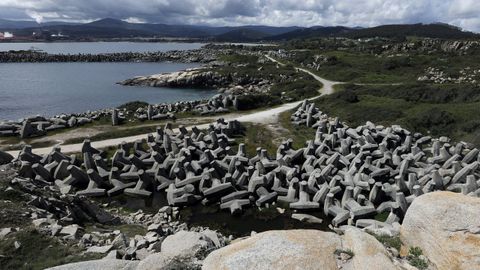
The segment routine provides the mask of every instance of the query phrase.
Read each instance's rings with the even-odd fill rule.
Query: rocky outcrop
[[[47,269],[51,270],[133,270],[138,266],[138,261],[117,260],[115,259],[103,259],[99,260],[95,260],[73,263],[67,264]]]
[[[219,241],[216,232],[208,230],[198,232],[190,231],[180,231],[173,235],[168,236],[162,243],[161,248],[161,252],[150,255],[140,262],[136,270],[170,269],[190,269],[195,267],[200,267],[203,256],[214,249],[225,245],[225,243]]]
[[[287,231],[269,231],[257,234],[247,239],[235,242],[228,246],[213,252],[205,259],[202,269],[206,270],[249,269],[302,269],[306,270],[311,269],[337,269],[337,265],[334,253],[341,245],[341,237],[333,233],[313,230],[289,230]]]
[[[350,227],[345,230],[343,246],[343,249],[352,251],[353,255],[351,260],[351,264],[348,267],[344,266],[343,269],[358,269],[380,270],[389,269],[396,269],[396,267],[392,261],[389,254],[383,245],[379,242],[373,236],[353,227]]]
[[[401,239],[404,245],[402,252],[406,253],[409,247],[420,247],[425,255],[439,270],[456,269],[480,269],[480,199],[478,198],[447,192],[434,192],[423,195],[414,200],[405,217],[401,230]]]
[[[123,85],[135,85],[157,87],[193,87],[197,88],[218,87],[222,87],[227,85],[232,81],[227,77],[212,71],[200,69],[190,69],[183,71],[158,74],[147,76],[140,76],[120,82]]]
[[[0,150],[0,165],[6,164],[10,163],[13,159],[13,158],[14,157],[9,154]]]
[[[249,238],[237,241],[228,246],[215,251],[208,255],[203,264],[202,270],[259,269],[276,269],[321,269],[325,270],[334,269],[398,269],[393,263],[384,247],[373,236],[353,227],[348,227],[345,231],[345,235],[341,236],[334,233],[314,230],[303,230],[269,231],[257,234]]]
[[[138,76],[118,83],[122,85],[135,86],[164,87],[179,88],[213,88],[223,93],[236,95],[259,94],[264,94],[269,92],[272,84],[272,80],[257,77],[253,75],[247,74],[242,75],[235,73],[220,74],[219,72],[213,71],[207,68],[196,68],[177,72],[157,74],[146,76]],[[294,78],[288,76],[282,79],[287,81]]]

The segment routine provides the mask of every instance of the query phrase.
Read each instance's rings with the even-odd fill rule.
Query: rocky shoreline
[[[0,52],[0,63],[40,63],[63,62],[164,62],[199,63],[208,63],[216,61],[218,50],[203,49],[189,50],[182,51],[178,50],[163,52],[147,52],[141,53],[133,52],[115,53],[93,54],[50,54],[42,52],[28,51],[18,51]]]
[[[200,89],[205,88],[213,88],[217,90],[221,93],[237,95],[267,94],[270,90],[272,83],[266,79],[260,80],[250,77],[239,78],[239,76],[223,75],[207,67],[203,67],[169,73],[164,73],[145,76],[138,76],[118,83],[122,85],[133,86],[160,87],[183,88],[196,88]]]
[[[81,113],[56,115],[50,118],[40,116],[30,117],[16,121],[6,121],[0,122],[0,137],[7,137],[16,136],[22,139],[39,137],[48,135],[48,132],[72,128],[77,128],[104,118],[110,118],[112,126],[116,126],[129,121],[148,121],[175,120],[178,113],[191,113],[203,116],[227,113],[233,110],[237,110],[237,101],[235,95],[218,94],[206,100],[181,101],[173,103],[149,104],[145,106],[141,106],[133,111],[126,108],[119,108],[105,109]]]

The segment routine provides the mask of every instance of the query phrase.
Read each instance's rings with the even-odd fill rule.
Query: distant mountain
[[[431,38],[452,39],[475,38],[480,38],[480,34],[463,31],[460,28],[446,24],[440,23],[436,23],[432,24],[409,24],[385,25],[368,28],[349,28],[341,26],[329,27],[315,27],[297,30],[280,35],[268,37],[267,40],[283,40],[300,39],[316,37],[337,37],[360,38],[370,38],[374,37],[391,38],[404,38],[409,36],[413,36]]]
[[[324,27],[318,26],[313,26],[315,27],[299,29],[289,32],[273,36],[266,38],[269,40],[275,41],[284,40],[297,39],[317,37],[327,37],[338,36],[342,34],[347,33],[350,31],[354,30],[354,29],[341,26]]]
[[[374,27],[355,30],[350,32],[345,35],[346,37],[357,38],[377,37],[394,38],[403,38],[408,36],[412,36],[433,38],[452,39],[471,38],[480,37],[480,35],[475,33],[463,31],[458,27],[442,23],[436,23],[432,24],[413,24],[391,25],[385,25]]]
[[[78,23],[73,23],[61,22],[55,21],[42,23],[40,24],[34,21],[17,21],[0,19],[0,29],[12,29],[10,30],[17,29],[32,28],[45,26],[58,25],[78,25]]]
[[[473,38],[480,38],[479,34],[463,31],[457,27],[441,23],[427,24],[384,25],[370,28],[335,26],[326,27],[318,26],[308,28],[296,27],[280,27],[248,25],[249,26],[220,27],[189,25],[176,25],[141,23],[130,23],[120,20],[108,18],[82,24],[59,22],[51,22],[39,24],[33,21],[18,21],[0,20],[0,31],[8,31],[13,32],[15,36],[31,37],[32,33],[43,33],[42,37],[47,37],[51,34],[61,33],[73,39],[96,38],[117,38],[150,37],[195,38],[206,40],[232,42],[276,41],[322,37],[337,37],[360,38],[376,37],[393,38],[400,38],[411,36],[450,39]]]
[[[21,28],[36,27],[40,25],[34,21],[16,21],[6,20],[0,19],[0,29],[16,29]]]
[[[219,27],[188,25],[174,25],[160,24],[138,23],[130,23],[116,19],[107,18],[84,24],[74,24],[58,23],[38,24],[35,22],[18,22],[6,21],[2,25],[0,21],[0,30],[13,30],[15,35],[20,36],[27,36],[34,32],[42,32],[60,33],[75,38],[111,38],[115,37],[119,38],[132,37],[163,37],[196,38],[230,41],[236,40],[237,41],[255,41],[268,36],[283,34],[295,30],[300,29],[300,27],[282,27],[260,26]]]
[[[226,33],[215,36],[215,40],[217,41],[224,42],[253,42],[264,39],[270,35],[263,32],[262,32],[246,28],[241,28],[243,29],[237,29],[230,31]]]

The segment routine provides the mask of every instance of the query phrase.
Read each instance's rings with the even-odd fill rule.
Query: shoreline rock
[[[314,269],[334,270],[341,269],[370,269],[374,270],[393,269],[400,269],[393,262],[385,247],[372,236],[356,228],[348,227],[342,237],[334,233],[314,230],[288,230],[268,231],[256,234],[246,239],[236,241],[225,247],[212,252],[208,255],[203,264],[202,270],[215,270],[220,269],[224,270],[259,269],[267,270]]]
[[[175,50],[164,52],[129,52],[115,53],[93,54],[50,54],[42,52],[28,51],[22,51],[0,52],[0,63],[41,63],[64,62],[172,62],[195,63],[208,63],[216,61],[218,50],[203,48],[199,49],[191,50]]]
[[[420,247],[424,255],[433,263],[438,270],[461,269],[480,269],[480,198],[449,192],[440,191],[423,195],[417,198],[412,204],[408,210],[401,228],[400,237],[403,243],[402,254],[406,255],[410,247]]]

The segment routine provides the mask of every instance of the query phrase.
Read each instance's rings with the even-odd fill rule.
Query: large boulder
[[[364,232],[357,228],[353,227],[347,227],[343,237],[344,240],[343,245],[344,250],[349,250],[353,252],[350,268],[344,266],[344,269],[365,269],[374,270],[395,269],[397,268],[392,261],[386,249],[376,238],[369,234]]]
[[[145,259],[141,260],[136,270],[156,270],[167,269],[167,268],[170,264],[172,260],[172,258],[164,255],[162,252],[158,253],[152,254],[146,257]]]
[[[271,269],[320,269],[324,270],[335,269],[358,270],[371,269],[375,270],[392,269],[400,269],[391,260],[389,254],[380,242],[370,235],[357,228],[347,226],[343,237],[334,233],[315,230],[299,230],[269,231],[257,234],[249,238],[236,241],[230,245],[210,253],[205,260],[202,269],[207,270],[214,270]]]
[[[13,156],[6,152],[0,150],[0,165],[7,164],[11,162],[14,158]]]
[[[199,265],[197,257],[201,255],[201,251],[214,249],[216,245],[210,238],[214,238],[212,232],[216,234],[215,232],[211,231],[204,232],[180,231],[172,235],[168,236],[161,244],[161,252],[152,254],[143,259],[138,266],[137,270],[149,270],[172,269],[194,268]]]
[[[138,261],[132,261],[112,259],[103,259],[99,260],[95,260],[73,263],[67,264],[47,269],[51,270],[132,270],[136,269],[137,265],[138,265]]]
[[[165,238],[161,245],[161,252],[164,256],[171,257],[192,257],[196,255],[200,251],[203,249],[211,249],[214,245],[212,241],[202,233],[190,231],[180,231],[176,233]]]
[[[257,234],[244,240],[237,241],[223,248],[217,250],[209,254],[205,260],[202,269],[207,270],[213,270],[220,269],[224,270],[235,269],[262,269],[266,270],[271,269],[279,270],[284,269],[326,269],[337,270],[337,266],[335,254],[335,250],[341,246],[341,237],[333,233],[314,230],[287,230],[285,231],[269,231]]]
[[[480,269],[480,198],[472,197],[450,192],[438,192],[427,193],[415,199],[409,208],[406,214],[402,225],[400,237],[403,243],[402,254],[405,255],[408,251],[409,247],[418,247],[422,249],[423,253],[439,270],[456,269]]]

